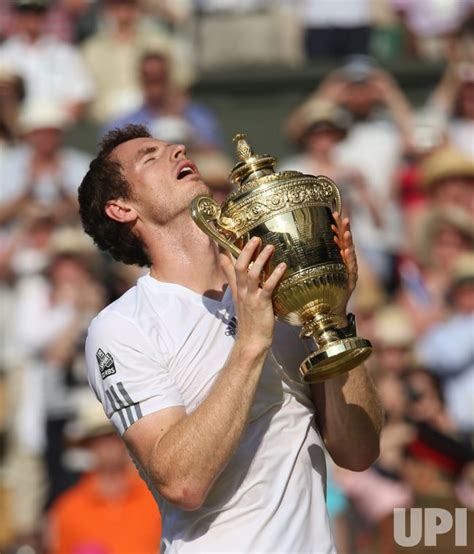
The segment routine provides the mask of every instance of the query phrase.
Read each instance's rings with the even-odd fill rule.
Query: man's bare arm
[[[363,365],[345,374],[312,386],[312,395],[315,406],[317,423],[328,451],[339,466],[356,471],[364,470],[372,464],[378,456],[380,436],[384,418],[382,407],[375,388]],[[340,214],[334,213],[336,225],[332,227],[336,234],[335,241],[339,248],[348,271],[348,299],[355,288],[357,280],[357,261],[348,218],[341,219]]]
[[[273,247],[267,247],[256,259],[249,271],[249,264],[259,248],[259,241],[253,241],[245,247],[234,268],[229,259],[224,259],[223,266],[233,293],[239,327],[237,339],[226,363],[212,387],[208,396],[191,414],[186,414],[183,408],[170,408],[143,418],[128,429],[124,436],[127,443],[160,493],[171,502],[185,509],[197,509],[202,505],[212,484],[226,465],[238,445],[247,423],[265,358],[273,338],[274,318],[271,295],[284,272],[286,265],[278,266],[263,286],[259,287],[260,273],[273,252]]]
[[[312,385],[312,395],[316,410],[317,423],[328,451],[337,465],[355,471],[361,471],[366,469],[375,461],[379,454],[379,445],[380,435],[383,424],[383,411],[374,386],[364,367],[360,366],[346,374],[335,377],[323,383]]]

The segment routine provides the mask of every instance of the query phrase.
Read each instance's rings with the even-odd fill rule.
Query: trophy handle
[[[318,182],[322,185],[323,189],[326,188],[324,193],[327,199],[331,204],[331,208],[332,212],[337,211],[341,216],[342,205],[342,201],[340,192],[337,186],[332,180],[325,176],[321,175],[317,177]]]
[[[221,210],[219,204],[212,198],[206,195],[199,195],[191,201],[190,210],[192,218],[202,231],[215,240],[220,246],[229,251],[237,258],[242,251],[232,243],[223,235],[219,229],[227,230],[222,221],[230,218],[221,218]]]
[[[334,198],[333,200],[335,208],[336,209],[332,211],[337,211],[341,217],[342,204],[342,201],[340,192],[337,186],[335,184],[334,186]]]

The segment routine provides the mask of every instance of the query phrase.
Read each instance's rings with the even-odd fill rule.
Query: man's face
[[[343,102],[346,107],[356,119],[365,119],[368,117],[378,101],[378,95],[376,89],[370,81],[365,81],[358,83],[349,83],[344,97]]]
[[[60,150],[63,144],[64,138],[64,133],[62,130],[54,128],[45,128],[47,127],[33,130],[29,132],[25,135],[25,139],[35,152],[44,157],[52,156]]]
[[[122,165],[124,178],[128,181],[132,190],[133,199],[127,202],[138,214],[143,223],[165,226],[184,214],[188,214],[188,207],[193,198],[200,194],[209,194],[209,188],[203,181],[194,164],[186,156],[186,150],[183,145],[171,144],[152,138],[136,138],[121,144],[114,149],[112,156]]]
[[[432,189],[432,199],[434,204],[442,209],[447,206],[451,206],[456,207],[468,212],[470,214],[474,214],[473,190],[474,186],[474,179],[461,177],[450,177],[433,184]]]
[[[44,28],[46,17],[46,10],[34,9],[23,9],[15,12],[16,14],[16,20],[15,22],[17,31],[22,34],[25,34],[33,38],[36,38],[40,36]]]
[[[316,130],[308,134],[306,141],[307,150],[315,154],[329,154],[340,140],[342,138],[340,132],[336,129],[327,128],[329,129],[322,129]]]
[[[130,465],[130,459],[123,441],[114,433],[109,434],[100,436],[89,439],[86,443],[93,456],[96,469],[112,471],[122,470]]]
[[[136,21],[139,14],[139,10],[137,2],[133,0],[109,0],[107,4],[108,12],[111,18],[119,28],[133,25]]]
[[[153,105],[160,105],[163,101],[168,85],[168,74],[165,60],[151,58],[144,61],[141,68],[141,81],[146,104]]]

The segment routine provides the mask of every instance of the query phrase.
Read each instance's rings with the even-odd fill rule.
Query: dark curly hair
[[[115,129],[106,134],[101,143],[98,155],[91,163],[89,169],[78,190],[79,211],[85,232],[92,237],[94,241],[101,250],[109,252],[114,259],[129,264],[135,264],[141,266],[151,266],[151,261],[140,238],[135,235],[129,225],[115,221],[107,216],[105,208],[108,201],[120,198],[127,199],[133,199],[133,194],[129,184],[124,177],[122,165],[111,156],[114,149],[121,144],[136,138],[152,138],[146,126],[140,125],[128,125],[121,128]]]

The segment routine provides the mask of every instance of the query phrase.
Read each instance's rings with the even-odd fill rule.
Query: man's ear
[[[105,210],[107,216],[113,220],[117,221],[121,223],[133,223],[138,219],[138,215],[134,208],[130,207],[126,202],[121,199],[116,199],[114,200],[110,200],[106,203]]]

